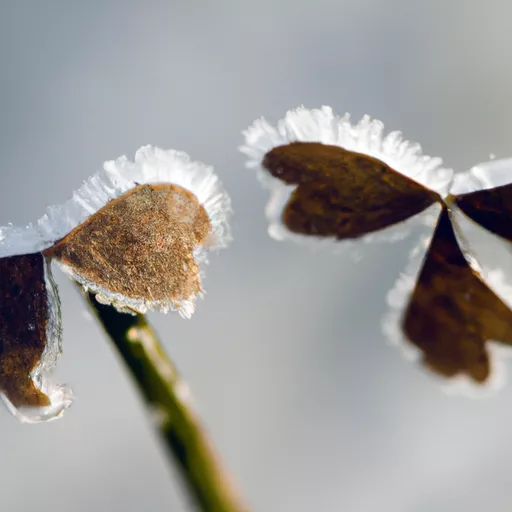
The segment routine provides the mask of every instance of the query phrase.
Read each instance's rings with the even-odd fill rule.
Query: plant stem
[[[119,313],[112,307],[101,304],[90,294],[85,294],[86,298],[130,371],[146,403],[151,419],[166,447],[168,452],[174,459],[193,500],[200,511],[217,512],[239,512],[247,510],[235,490],[196,414],[189,403],[187,395],[187,386],[181,379],[175,367],[166,355],[154,331],[144,316]]]

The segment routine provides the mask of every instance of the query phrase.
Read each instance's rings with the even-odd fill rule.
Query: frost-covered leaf
[[[4,257],[0,261],[0,393],[11,412],[22,421],[27,422],[43,421],[59,417],[70,404],[72,396],[70,390],[51,381],[50,375],[61,352],[61,323],[59,297],[52,278],[50,264],[40,253]]]
[[[249,158],[246,166],[257,169],[262,184],[271,190],[271,197],[266,209],[270,235],[277,239],[292,239],[299,242],[323,243],[327,239],[344,242],[356,239],[395,239],[403,237],[407,231],[409,220],[445,196],[452,180],[452,171],[441,166],[441,159],[422,155],[421,148],[418,144],[403,140],[400,131],[383,136],[383,124],[366,116],[357,124],[351,124],[349,115],[336,116],[329,107],[309,110],[302,107],[291,111],[274,127],[263,119],[257,120],[245,133],[245,144],[240,148]]]
[[[495,381],[495,361],[491,360],[487,343],[493,341],[508,345],[512,345],[512,311],[488,286],[477,271],[471,267],[457,242],[447,208],[443,208],[420,270],[417,276],[403,276],[388,297],[393,312],[386,318],[385,329],[394,342],[410,344],[418,350],[421,362],[436,373],[452,380],[452,384],[463,385],[469,382],[481,384]]]

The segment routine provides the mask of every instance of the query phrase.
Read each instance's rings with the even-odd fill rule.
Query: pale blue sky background
[[[190,322],[173,315],[151,317],[193,391],[199,411],[255,512],[429,512],[509,512],[511,508],[512,462],[512,384],[485,402],[445,396],[435,382],[387,345],[379,329],[387,292],[403,267],[414,239],[392,245],[364,247],[362,261],[270,240],[262,210],[267,199],[236,149],[242,140],[240,131],[261,114],[275,122],[291,107],[330,105],[339,113],[370,114],[422,144],[428,154],[444,156],[446,164],[462,170],[494,153],[501,157],[512,155],[512,4],[508,1],[438,0],[270,1],[91,1],[87,2],[0,0],[0,224],[33,222],[48,204],[61,202],[107,159],[129,155],[146,142],[181,149],[215,166],[232,196],[235,211],[233,247],[212,259],[205,283],[208,294]],[[63,304],[65,349],[58,375],[73,386],[78,400],[62,421],[36,427],[21,425],[1,411],[0,510],[74,512],[187,510],[178,485],[169,485],[169,471],[145,419],[138,397],[115,354],[94,324],[71,283],[58,276]]]

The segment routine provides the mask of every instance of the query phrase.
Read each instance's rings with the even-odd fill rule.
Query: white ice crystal
[[[53,245],[53,241],[49,241],[45,240],[41,233],[31,224],[24,227],[17,227],[10,225],[0,227],[0,258],[17,255],[30,254],[41,251]]]
[[[316,238],[292,233],[283,225],[281,218],[283,209],[296,186],[286,184],[271,175],[262,165],[265,155],[273,148],[293,142],[316,142],[338,146],[347,150],[369,155],[382,161],[398,172],[411,179],[438,193],[443,197],[447,194],[453,175],[453,170],[442,167],[442,159],[423,155],[419,144],[404,140],[401,133],[397,131],[384,135],[384,124],[365,115],[357,124],[352,124],[348,113],[342,116],[335,115],[330,107],[325,106],[320,109],[307,109],[303,107],[288,111],[283,119],[274,127],[263,118],[258,119],[244,132],[245,142],[239,149],[248,156],[247,167],[257,169],[260,182],[271,191],[271,197],[267,205],[266,214],[269,221],[269,234],[276,239],[290,239],[302,243]],[[403,238],[407,229],[403,226],[387,228],[381,232],[383,236],[372,234],[362,238],[366,240]]]
[[[467,171],[456,174],[450,192],[452,194],[462,194],[475,191],[489,189],[512,183],[512,157],[506,159],[492,160],[478,164]]]

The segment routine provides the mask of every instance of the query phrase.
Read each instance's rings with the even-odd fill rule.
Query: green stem
[[[169,453],[174,459],[195,503],[201,511],[216,512],[239,512],[247,510],[237,494],[220,462],[216,453],[189,402],[187,395],[187,386],[181,379],[176,369],[165,353],[154,331],[143,315],[132,315],[119,313],[113,307],[100,304],[91,294],[86,295],[88,301],[131,373],[147,405],[152,420]]]

